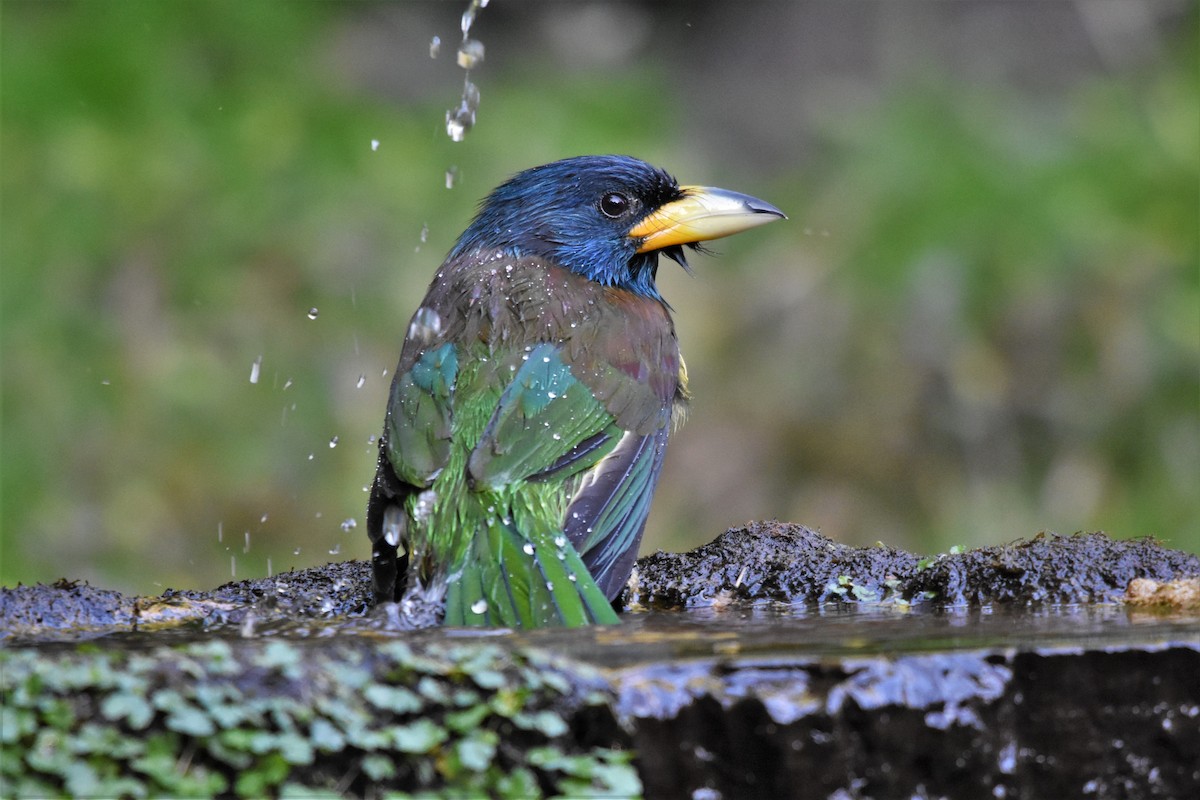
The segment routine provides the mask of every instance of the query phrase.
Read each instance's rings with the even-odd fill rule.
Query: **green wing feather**
[[[408,371],[398,375],[392,386],[386,428],[389,459],[398,478],[417,486],[427,486],[432,478],[449,461],[453,428],[452,392],[458,375],[458,354],[453,344],[447,343],[422,353]]]

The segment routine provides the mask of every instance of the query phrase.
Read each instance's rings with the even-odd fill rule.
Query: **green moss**
[[[571,734],[571,719],[583,708],[609,699],[588,667],[561,662],[538,652],[522,653],[482,644],[427,645],[353,640],[335,651],[277,640],[198,643],[134,653],[90,647],[50,652],[15,648],[0,652],[1,792],[4,796],[244,797],[385,796],[393,792],[480,797],[633,796],[641,792],[626,740],[580,745]]]

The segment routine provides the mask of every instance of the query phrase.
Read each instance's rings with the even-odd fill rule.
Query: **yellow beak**
[[[661,206],[637,223],[628,233],[628,238],[640,240],[637,253],[646,253],[674,245],[682,245],[720,238],[749,229],[787,216],[769,203],[747,195],[714,187],[682,186],[684,197]]]

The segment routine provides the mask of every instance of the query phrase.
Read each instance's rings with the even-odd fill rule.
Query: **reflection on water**
[[[1200,646],[1200,612],[1155,613],[1116,604],[1035,606],[949,607],[864,604],[810,608],[771,604],[734,604],[718,609],[629,612],[619,626],[525,631],[442,628],[394,630],[382,614],[328,619],[274,620],[250,627],[250,638],[320,639],[336,637],[401,638],[424,644],[447,639],[488,641],[520,648],[535,647],[607,667],[623,667],[670,659],[729,658],[805,660],[838,657],[976,650],[1003,651],[1011,649],[1061,652],[1179,644]],[[113,634],[105,637],[106,644],[133,647],[173,644],[216,637],[246,638],[247,626],[228,624],[203,627],[198,625],[147,633]]]

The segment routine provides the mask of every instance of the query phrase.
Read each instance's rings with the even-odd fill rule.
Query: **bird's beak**
[[[653,211],[635,225],[627,234],[630,239],[641,240],[637,252],[646,253],[664,248],[720,238],[749,229],[786,216],[774,206],[751,196],[719,188],[698,186],[682,186],[681,191],[685,194],[682,198],[668,203]]]

